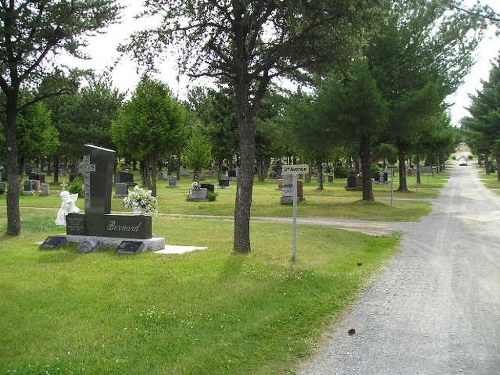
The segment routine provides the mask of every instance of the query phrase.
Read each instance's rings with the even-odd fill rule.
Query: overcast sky
[[[119,3],[127,7],[120,24],[112,25],[105,34],[91,38],[87,53],[93,58],[88,61],[78,61],[78,66],[84,68],[92,68],[99,72],[114,63],[118,56],[116,49],[119,43],[124,41],[132,32],[148,26],[144,19],[135,20],[132,16],[140,11],[142,1],[134,0],[123,0]],[[470,73],[466,78],[463,85],[456,92],[447,99],[448,103],[453,104],[451,108],[452,123],[457,124],[462,117],[468,115],[466,108],[470,103],[468,95],[472,94],[481,89],[481,79],[487,80],[489,71],[491,67],[491,61],[495,59],[500,49],[500,38],[495,36],[495,30],[490,28],[475,54],[476,63]],[[136,65],[126,56],[116,66],[113,75],[113,84],[123,92],[133,92],[139,79],[136,73]],[[158,78],[169,85],[173,92],[182,98],[186,95],[188,86],[190,82],[186,79],[176,80],[177,73],[174,62],[170,61],[161,66]],[[500,0],[481,0],[481,4],[488,4],[500,14]],[[476,0],[468,0],[470,4]]]

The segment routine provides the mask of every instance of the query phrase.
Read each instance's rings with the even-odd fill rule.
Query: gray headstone
[[[167,180],[168,178],[168,173],[166,172],[159,172],[158,175],[158,180]]]
[[[115,195],[118,197],[124,197],[128,196],[128,186],[130,186],[126,183],[115,183]]]
[[[44,196],[48,196],[50,192],[50,189],[49,184],[44,183],[44,184],[41,185],[41,195]]]
[[[177,188],[178,186],[178,184],[177,177],[173,176],[169,176],[168,179],[169,183],[169,187],[172,188]]]
[[[206,188],[201,188],[197,189],[193,189],[189,190],[189,198],[187,198],[191,201],[207,201],[208,199],[208,192]]]

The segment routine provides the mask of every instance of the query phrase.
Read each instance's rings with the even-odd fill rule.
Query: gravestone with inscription
[[[208,190],[205,188],[194,188],[189,190],[189,195],[188,200],[191,201],[198,201],[196,202],[204,201],[208,201]]]
[[[112,179],[115,161],[115,151],[91,145],[85,145],[83,161],[80,165],[80,172],[83,177],[84,185],[85,212],[68,214],[66,218],[66,229],[68,240],[72,242],[87,243],[97,236],[104,245],[118,245],[123,239],[135,239],[146,240],[145,247],[152,250],[159,250],[164,248],[165,242],[163,238],[152,238],[152,217],[147,215],[129,214],[111,214],[111,200],[113,185]]]

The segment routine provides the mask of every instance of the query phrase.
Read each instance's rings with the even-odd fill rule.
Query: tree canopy
[[[112,136],[120,156],[131,158],[130,160],[140,161],[143,181],[146,187],[156,196],[156,175],[158,163],[169,156],[175,151],[179,149],[179,145],[184,145],[187,139],[187,129],[185,125],[186,110],[173,96],[168,86],[159,81],[143,76],[140,81],[130,100],[124,104],[117,119],[112,126]]]
[[[499,55],[491,68],[488,81],[482,81],[482,89],[478,91],[475,95],[471,95],[471,104],[468,110],[471,116],[462,119],[462,124],[466,132],[466,138],[471,147],[480,153],[487,157],[492,156],[496,159],[498,178],[500,182],[500,57]],[[486,169],[488,174],[490,169],[488,163],[486,163]]]
[[[388,125],[386,142],[395,144],[399,150],[400,190],[407,192],[405,159],[419,129],[427,124],[432,117],[440,111],[443,100],[458,87],[464,77],[468,73],[473,62],[473,52],[481,38],[483,29],[486,25],[483,18],[458,11],[455,7],[462,2],[452,0],[438,1],[405,0],[392,3],[391,9],[382,20],[381,26],[368,45],[365,52],[378,85],[383,97],[388,103]]]
[[[19,194],[17,124],[18,113],[23,109],[45,98],[63,93],[68,89],[65,85],[41,85],[42,81],[51,81],[52,77],[64,76],[58,66],[58,54],[63,51],[77,57],[84,57],[81,47],[86,45],[85,36],[92,36],[116,20],[120,8],[114,0],[76,0],[72,1],[58,0],[53,1],[41,0],[10,1],[0,1],[0,88],[3,95],[0,96],[0,118],[5,133],[7,176],[9,187],[7,197],[8,235],[20,235],[21,225],[19,205]],[[37,93],[27,101],[22,103],[20,96],[21,88]],[[43,90],[37,90],[40,86]]]
[[[128,46],[136,58],[150,66],[154,66],[155,58],[163,52],[169,52],[172,45],[176,46],[181,53],[179,60],[182,71],[195,78],[202,76],[211,77],[232,90],[235,100],[235,113],[238,126],[240,165],[235,206],[234,249],[239,252],[251,251],[249,226],[256,150],[255,139],[256,131],[254,117],[273,78],[300,73],[303,68],[319,68],[349,56],[366,27],[366,21],[373,18],[373,11],[378,2],[363,0],[354,0],[342,2],[330,0],[305,1],[255,0],[246,1],[240,0],[160,0],[146,3],[146,14],[160,16],[162,21],[158,28],[141,31],[134,36]]]

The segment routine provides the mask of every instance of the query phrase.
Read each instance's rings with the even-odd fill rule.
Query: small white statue
[[[75,203],[78,198],[78,193],[74,194],[71,194],[67,191],[63,191],[60,193],[60,197],[62,200],[61,206],[58,211],[57,216],[55,221],[56,225],[60,225],[65,226],[66,224],[66,216],[70,213],[79,213],[80,209],[76,205]]]

